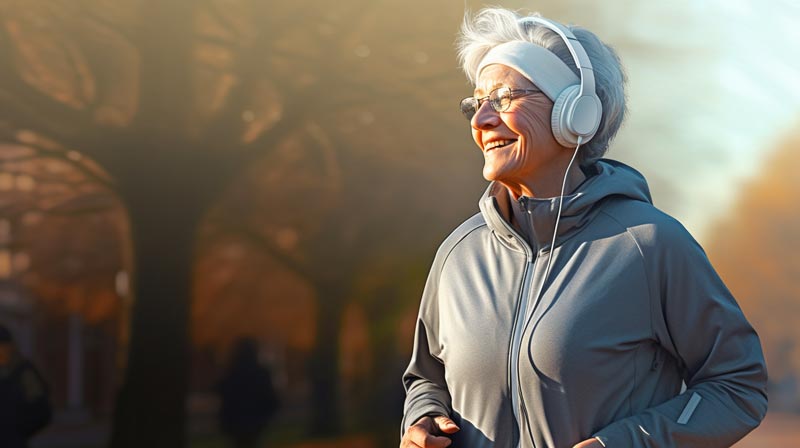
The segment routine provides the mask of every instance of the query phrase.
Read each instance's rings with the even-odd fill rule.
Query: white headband
[[[476,74],[476,80],[484,68],[491,64],[502,64],[514,69],[537,86],[541,90],[554,102],[564,89],[572,85],[580,85],[580,80],[568,66],[553,53],[544,48],[529,42],[521,41],[511,41],[496,46],[489,51],[479,64]]]

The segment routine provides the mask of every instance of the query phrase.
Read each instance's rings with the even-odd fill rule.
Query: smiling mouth
[[[510,146],[518,140],[508,139],[498,140],[492,141],[488,143],[484,146],[484,150],[488,152],[488,151],[496,149],[501,149]]]

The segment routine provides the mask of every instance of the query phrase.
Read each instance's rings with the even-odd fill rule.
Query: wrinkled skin
[[[532,197],[553,197],[559,195],[564,174],[575,149],[561,146],[553,137],[550,122],[553,103],[544,93],[535,93],[514,98],[508,110],[501,112],[495,111],[488,102],[484,102],[470,122],[473,138],[484,155],[483,176],[490,181],[497,181],[507,187],[517,198],[521,194]],[[506,86],[515,89],[538,89],[535,85],[515,70],[504,65],[494,64],[486,67],[480,74],[476,84],[475,97],[483,97],[496,88]],[[578,185],[585,177],[575,163],[570,170],[567,186],[567,191]],[[497,148],[486,148],[494,140],[514,140],[513,144]]]

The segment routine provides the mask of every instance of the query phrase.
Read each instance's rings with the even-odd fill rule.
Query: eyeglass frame
[[[488,101],[492,108],[497,112],[504,112],[509,109],[513,99],[523,97],[523,96],[535,93],[544,93],[540,90],[536,89],[513,89],[507,86],[500,86],[489,92],[489,94],[483,97],[477,98],[473,96],[463,98],[460,103],[462,114],[469,120],[471,120],[481,107],[484,102]],[[503,89],[507,89],[510,95],[508,104],[503,109],[502,105],[495,106],[495,103],[490,99],[493,94]],[[469,115],[465,112],[463,105],[467,100],[473,100],[473,104],[477,103],[473,113]],[[516,95],[520,93],[523,95]]]

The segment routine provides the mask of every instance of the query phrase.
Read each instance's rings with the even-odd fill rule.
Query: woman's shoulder
[[[608,201],[604,206],[602,212],[607,218],[613,221],[632,236],[640,246],[654,247],[664,245],[671,245],[685,243],[696,244],[695,240],[682,223],[672,216],[656,207],[652,203],[621,198],[621,199]]]
[[[449,252],[457,245],[481,228],[486,228],[486,223],[482,214],[478,212],[463,222],[450,233],[441,244],[439,248],[439,253],[445,252]]]

